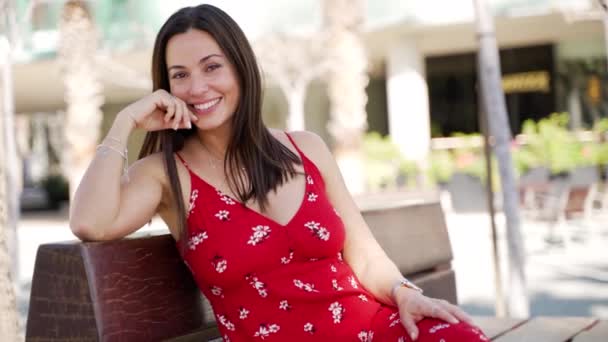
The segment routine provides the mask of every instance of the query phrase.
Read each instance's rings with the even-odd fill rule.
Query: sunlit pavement
[[[575,239],[564,247],[560,244],[548,244],[545,240],[548,230],[545,224],[526,221],[522,226],[527,258],[527,281],[532,315],[593,316],[608,318],[608,228],[608,220],[597,219],[592,227],[570,227],[569,231]],[[490,223],[486,213],[458,213],[446,212],[446,219],[454,254],[453,266],[456,271],[459,302],[469,313],[479,315],[494,315],[495,289]],[[58,241],[66,241],[75,239],[68,227],[66,210],[56,212],[32,213],[23,214],[18,228],[20,273],[19,280],[18,306],[23,321],[26,320],[31,278],[37,249],[40,244]],[[502,262],[506,262],[506,248],[503,217],[499,215],[497,219],[499,228],[499,248]],[[165,229],[161,221],[155,220],[143,230],[160,230]],[[508,281],[505,275],[504,282]]]

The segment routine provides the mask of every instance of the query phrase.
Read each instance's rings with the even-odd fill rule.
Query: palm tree
[[[9,208],[10,198],[7,188],[7,167],[5,151],[3,147],[0,151],[0,336],[7,341],[17,341],[19,334],[19,322],[16,307],[16,299],[13,285],[11,267],[11,259],[8,248],[9,238],[8,233],[11,228],[9,225]],[[4,139],[4,128],[5,120],[0,120],[0,138]],[[5,118],[5,113],[0,112],[4,114],[3,119]]]
[[[69,0],[64,4],[60,23],[60,39],[58,52],[64,80],[66,108],[65,131],[66,146],[64,160],[64,171],[68,178],[72,194],[92,158],[99,138],[102,115],[100,108],[104,101],[102,93],[102,86],[98,79],[98,74],[96,65],[97,35],[93,20],[85,1],[79,0]]]
[[[17,165],[16,146],[14,132],[14,112],[12,84],[11,49],[9,39],[14,38],[15,33],[13,24],[15,18],[11,18],[14,13],[14,3],[10,1],[0,1],[0,25],[2,29],[0,36],[0,168],[0,336],[7,341],[16,341],[20,339],[19,328],[19,320],[16,308],[15,284],[18,278],[17,267],[17,250],[16,227],[19,213],[18,204],[18,182],[16,169]]]
[[[484,0],[473,0],[476,16],[479,43],[478,64],[478,75],[480,82],[482,105],[486,114],[490,133],[494,139],[493,147],[498,163],[503,199],[503,206],[506,219],[509,262],[509,294],[507,310],[509,315],[524,318],[529,316],[529,306],[525,283],[525,266],[523,242],[520,229],[520,220],[517,189],[513,164],[510,152],[511,134],[503,89],[502,91],[500,64],[492,17]]]
[[[369,81],[367,74],[367,59],[360,35],[364,21],[365,9],[364,0],[323,0],[324,28],[328,35],[327,54],[332,60],[331,66],[327,80],[330,103],[330,120],[328,124],[328,130],[334,141],[334,153],[345,178],[346,183],[352,193],[356,194],[364,192],[364,182],[363,165],[361,151],[363,135],[367,127],[367,116],[365,107],[367,102],[367,97],[365,89]]]
[[[264,72],[273,79],[285,95],[289,108],[286,126],[289,131],[304,130],[305,126],[304,104],[306,97],[306,90],[310,83],[328,70],[331,62],[325,53],[325,40],[323,34],[316,35],[311,38],[303,38],[287,35],[283,33],[275,33],[255,43],[256,53],[260,60]]]

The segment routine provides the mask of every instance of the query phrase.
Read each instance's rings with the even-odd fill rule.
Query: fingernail
[[[412,339],[412,340],[416,340],[417,338],[417,334],[414,332],[413,331],[410,335]]]
[[[457,319],[453,318],[449,321],[453,324],[458,324],[459,322]]]
[[[190,130],[192,127],[192,126],[191,122],[188,122],[187,126]]]
[[[178,124],[176,123],[173,128],[175,130],[179,129],[178,128]]]

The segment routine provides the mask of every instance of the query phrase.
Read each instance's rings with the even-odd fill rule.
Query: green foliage
[[[365,167],[366,181],[370,190],[377,191],[388,186],[395,186],[399,176],[405,177],[410,185],[414,182],[419,170],[415,162],[407,160],[403,157],[397,145],[390,140],[390,136],[382,137],[378,132],[372,132],[365,135],[363,142],[363,150],[365,158]]]
[[[447,183],[453,175],[454,171],[454,163],[453,158],[450,152],[445,150],[433,150],[430,155],[430,160],[428,172],[428,177],[431,182],[436,183]]]
[[[526,145],[520,147],[517,151],[515,159],[519,172],[524,172],[529,169],[538,166],[547,166],[551,172],[556,174],[570,171],[577,167],[586,165],[590,162],[583,155],[583,145],[568,128],[569,117],[567,113],[555,113],[550,116],[541,120],[536,123],[530,120],[525,121],[522,131],[526,136]]]

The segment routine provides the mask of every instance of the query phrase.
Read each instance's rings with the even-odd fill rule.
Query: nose
[[[205,93],[209,88],[207,80],[201,75],[195,75],[197,74],[193,75],[192,76],[191,80],[192,78],[190,89],[190,95],[194,97],[195,96],[199,96]]]

